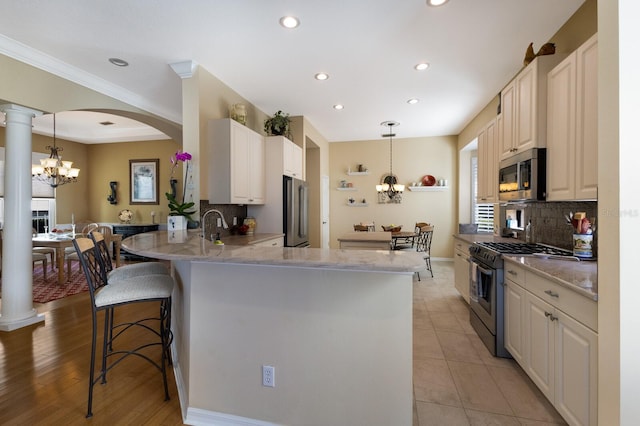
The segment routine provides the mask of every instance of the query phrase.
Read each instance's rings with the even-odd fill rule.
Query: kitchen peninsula
[[[173,300],[174,366],[184,419],[189,424],[323,424],[412,425],[412,284],[414,272],[424,269],[422,257],[414,252],[405,252],[273,247],[258,245],[215,245],[198,237],[198,232],[183,232],[177,235],[163,231],[134,235],[122,242],[125,249],[139,255],[171,261],[177,284]],[[262,369],[265,365],[274,367],[274,387],[262,386]]]

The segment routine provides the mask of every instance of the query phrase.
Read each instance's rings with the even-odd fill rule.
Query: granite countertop
[[[534,256],[511,256],[503,255],[505,261],[510,261],[515,263],[554,282],[578,293],[586,297],[598,301],[597,261],[585,260],[581,261],[552,259]],[[499,237],[489,233],[479,233],[477,234],[454,234],[454,238],[470,243],[477,242],[523,242],[512,238]]]
[[[409,251],[369,250],[274,247],[257,246],[253,244],[243,245],[231,245],[232,240],[228,236],[224,245],[217,245],[198,236],[198,232],[172,231],[155,231],[131,236],[123,241],[122,248],[132,253],[147,257],[175,261],[197,261],[217,263],[251,264],[329,269],[403,273],[412,273],[424,270],[424,260],[420,253]]]
[[[221,239],[225,244],[230,245],[248,245],[257,244],[262,242],[284,237],[284,233],[256,233],[253,235],[231,235],[222,237]]]
[[[512,262],[530,271],[573,291],[593,300],[598,301],[597,261],[582,261],[555,259],[542,258],[534,256],[503,256],[506,262]]]

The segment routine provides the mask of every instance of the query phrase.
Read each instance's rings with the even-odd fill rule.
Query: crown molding
[[[197,65],[196,61],[188,60],[186,61],[177,62],[169,64],[175,73],[183,79],[190,78],[194,75]]]
[[[137,94],[80,69],[33,48],[0,34],[0,53],[11,58],[47,72],[125,103],[179,124],[182,124],[182,114],[161,108],[147,99]]]

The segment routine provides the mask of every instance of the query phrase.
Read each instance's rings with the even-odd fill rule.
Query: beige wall
[[[426,221],[434,224],[435,228],[431,256],[450,258],[454,255],[451,235],[457,230],[457,221],[454,225],[456,206],[454,189],[457,185],[457,138],[453,136],[440,137],[393,139],[393,172],[398,178],[399,182],[407,185],[411,182],[420,180],[424,175],[429,174],[439,179],[447,179],[450,188],[440,192],[413,192],[406,190],[401,204],[378,204],[375,185],[379,183],[383,175],[389,172],[389,139],[384,139],[330,144],[330,162],[331,233],[330,242],[332,247],[338,247],[337,238],[344,233],[353,231],[353,224],[365,221],[375,221],[377,226],[394,224],[403,226],[403,230],[413,230],[415,222]],[[353,171],[358,164],[364,164],[371,173],[367,176],[347,176],[347,171],[350,166]],[[342,179],[352,182],[357,191],[340,191],[336,189]],[[361,202],[364,197],[368,203],[368,207],[348,207],[347,200],[350,196]]]

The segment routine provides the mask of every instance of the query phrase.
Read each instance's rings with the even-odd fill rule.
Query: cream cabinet
[[[278,237],[276,238],[263,241],[253,244],[253,246],[258,247],[284,247],[284,237]]]
[[[547,200],[551,201],[597,199],[598,132],[597,123],[597,80],[598,58],[596,34],[548,73],[547,159]]]
[[[498,130],[497,119],[492,119],[486,126],[482,128],[478,134],[478,176],[477,199],[477,203],[488,203],[497,202],[498,182],[498,165],[497,158],[498,136]]]
[[[283,174],[292,177],[299,179],[303,179],[303,155],[302,148],[297,145],[293,142],[283,137]]]
[[[469,248],[471,244],[461,240],[455,239],[454,266],[454,286],[468,304],[469,302],[470,275],[469,252]]]
[[[569,425],[597,425],[597,355],[598,347],[597,324],[597,303],[535,273],[525,270],[514,263],[505,261],[505,345],[514,358],[546,397],[550,400]]]
[[[537,57],[516,76],[501,92],[502,136],[499,141],[499,159],[503,160],[528,149],[546,146],[546,125],[547,115],[546,111],[547,97],[547,73],[563,58],[558,54]]]
[[[209,173],[208,180],[209,203],[215,204],[265,204],[265,144],[263,136],[231,119],[211,120],[209,124],[208,145]]]
[[[302,148],[283,136],[268,136],[265,140],[266,145],[269,170],[280,175],[284,175],[304,180],[303,175],[303,153]]]

